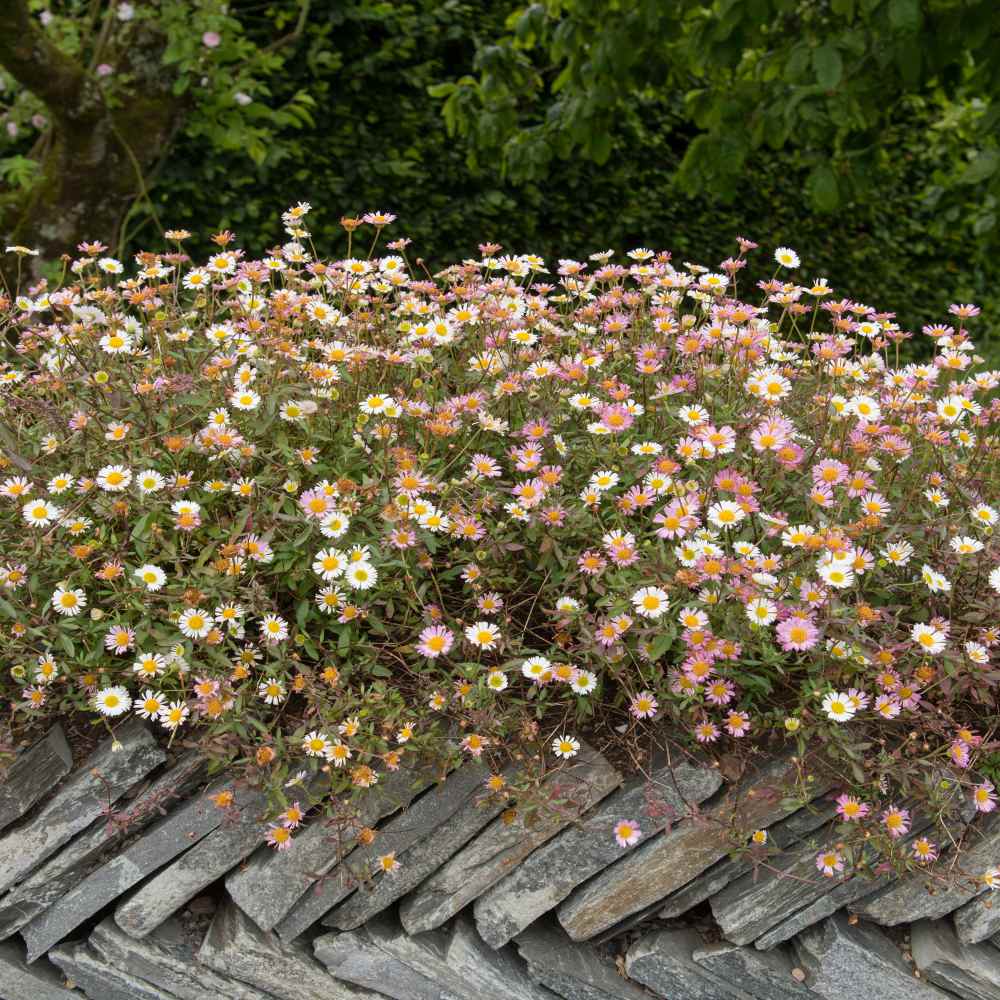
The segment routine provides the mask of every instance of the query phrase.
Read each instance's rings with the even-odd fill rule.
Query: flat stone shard
[[[419,792],[435,779],[438,772],[427,769],[416,772],[403,770],[387,773],[379,783],[358,799],[358,819],[337,826],[320,820],[314,821],[295,837],[289,849],[279,852],[265,846],[256,851],[243,867],[233,871],[226,880],[226,887],[233,899],[262,930],[271,930],[292,912],[298,925],[306,918],[302,931],[353,890],[353,884],[338,897],[335,891],[345,880],[336,876],[326,877],[337,865],[345,851],[349,854],[355,849],[355,832],[364,827],[373,826],[382,818],[408,805]],[[321,877],[324,883],[319,893],[309,891]],[[305,896],[306,912],[297,903]]]
[[[441,786],[426,794],[420,803],[439,793],[451,801],[435,803],[447,817],[433,832],[399,854],[401,868],[388,877],[378,875],[335,908],[323,920],[324,925],[349,930],[356,928],[387,908],[439,869],[505,808],[505,803],[500,797],[488,795],[480,783],[462,799],[452,777]],[[305,896],[277,930],[283,937],[290,932],[299,933],[305,920],[335,895],[335,891],[324,885],[313,900],[311,892]],[[397,820],[391,820],[380,833],[376,846],[385,842],[394,844],[392,827]],[[346,861],[353,867],[355,859],[352,855]]]
[[[273,932],[264,933],[234,904],[229,902],[218,911],[198,952],[198,961],[221,975],[236,979],[280,1000],[378,1000],[382,995],[338,981],[323,969],[303,945],[283,943]]]
[[[715,863],[700,875],[668,896],[659,908],[658,915],[663,919],[672,919],[710,898],[753,868],[752,862],[744,858],[727,858]],[[768,843],[784,849],[791,847],[827,822],[833,814],[835,807],[831,805],[818,808],[810,806],[798,810],[768,829]]]
[[[5,1000],[81,1000],[80,994],[65,987],[63,976],[46,962],[39,962],[29,967],[22,950],[16,942],[5,942],[0,945],[0,999]]]
[[[166,755],[158,746],[150,732],[140,720],[132,719],[119,729],[115,735],[123,747],[117,752],[112,750],[112,740],[108,740],[70,777],[47,803],[28,820],[9,830],[0,839],[0,894],[23,879],[73,837],[84,829],[132,786],[165,760]]]
[[[934,920],[942,917],[987,891],[986,887],[975,881],[975,877],[994,866],[1000,853],[1000,813],[994,812],[969,829],[970,835],[961,850],[959,865],[961,871],[970,873],[951,887],[942,889],[936,886],[923,873],[913,873],[902,877],[885,890],[850,906],[852,911],[876,923],[889,926],[926,919]],[[975,833],[979,834],[978,839],[972,839]]]
[[[628,975],[662,997],[682,997],[686,1000],[754,1000],[753,995],[727,982],[708,968],[697,963],[691,956],[704,945],[701,935],[690,927],[651,933],[637,941],[626,954],[625,968]]]
[[[968,944],[974,944],[987,940],[1000,931],[1000,899],[995,892],[990,891],[975,897],[955,912],[953,917],[959,941]]]
[[[200,755],[192,753],[184,756],[169,770],[119,809],[121,823],[110,824],[103,818],[99,819],[0,900],[0,939],[10,936],[70,891],[100,864],[103,855],[127,837],[134,836],[162,815],[161,809],[170,809],[201,782],[207,762]]]
[[[726,794],[709,804],[700,818],[683,820],[668,831],[651,837],[623,855],[619,861],[573,892],[558,910],[558,919],[573,940],[588,939],[651,907],[679,889],[730,853],[734,846],[734,829],[742,844],[753,829],[767,827],[793,812],[795,808],[782,800],[795,789],[800,775],[799,761],[786,755],[771,759]],[[829,786],[815,779],[809,786],[812,796],[821,794]]]
[[[612,794],[590,813],[539,848],[475,901],[475,918],[480,935],[493,947],[501,947],[543,914],[563,901],[576,886],[620,859],[622,851],[613,837],[614,823],[623,818],[635,818],[644,830],[661,821],[651,816],[648,810],[668,809],[676,820],[686,816],[691,806],[704,801],[721,787],[722,779],[717,769],[684,761],[674,766],[662,766],[652,771],[648,780],[634,781],[626,788]]]
[[[94,929],[88,941],[91,953],[111,967],[127,970],[132,975],[180,1000],[207,1000],[211,998],[230,1000],[269,1000],[271,995],[228,977],[221,975],[197,961],[197,951],[201,941],[194,941],[177,920],[171,919],[145,938],[135,939],[123,933],[111,918],[107,918]]]
[[[62,728],[57,722],[45,736],[28,749],[20,753],[0,775],[0,830],[20,818],[58,783],[72,769],[72,755]]]
[[[621,781],[620,775],[594,750],[584,745],[572,764],[553,773],[543,782],[543,789],[553,806],[539,811],[532,825],[528,825],[520,814],[511,824],[497,819],[400,904],[400,917],[408,933],[417,934],[439,926],[501,879],[526,857],[611,792]]]
[[[535,982],[548,988],[565,1000],[650,1000],[650,995],[645,989],[623,977],[612,962],[601,958],[593,947],[572,942],[558,926],[542,921],[522,932],[515,940],[520,955],[527,963],[528,974]]]
[[[914,976],[914,971],[891,940],[874,926],[865,924],[850,925],[845,915],[840,913],[796,937],[795,948],[798,963],[806,973],[805,983],[812,991],[829,1000],[841,1000],[852,997],[882,1000],[948,1000],[948,995]]]
[[[738,986],[757,1000],[806,1000],[816,995],[792,975],[796,967],[790,951],[779,948],[766,952],[733,944],[727,941],[722,942],[695,949],[692,954],[693,960],[725,982]]]
[[[219,826],[224,815],[205,794],[191,799],[163,818],[137,840],[87,876],[21,930],[28,945],[29,960],[33,960],[100,910],[136,885],[144,878],[182,854]]]
[[[58,946],[50,951],[50,958],[76,986],[80,987],[90,1000],[161,1000],[178,1000],[175,995],[143,980],[126,969],[122,969],[106,962],[94,953],[86,942],[69,942]]]
[[[224,875],[264,841],[269,824],[267,819],[268,799],[264,791],[249,791],[236,798],[239,815],[234,821],[227,818],[193,847],[144,885],[134,894],[119,905],[115,913],[115,920],[125,932],[135,937],[141,937],[149,933],[207,886]]]
[[[370,988],[377,988],[396,1000],[552,1000],[551,993],[531,980],[523,963],[512,949],[492,950],[478,936],[470,919],[461,916],[450,930],[440,929],[412,937],[403,932],[394,920],[380,916],[358,930],[324,935],[314,942],[316,957],[327,966],[333,976]]]
[[[914,960],[926,979],[966,1000],[1000,1000],[1000,952],[990,945],[962,944],[948,920],[936,921],[920,921],[911,927],[911,947]]]

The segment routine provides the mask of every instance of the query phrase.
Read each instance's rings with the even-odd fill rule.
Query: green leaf
[[[602,165],[607,162],[610,156],[612,144],[610,133],[604,129],[602,129],[592,136],[590,146],[591,155],[595,163]]]
[[[843,76],[843,62],[840,54],[836,48],[829,44],[825,44],[814,50],[812,57],[813,66],[818,81],[825,89],[832,90],[838,86]]]
[[[988,149],[980,152],[967,166],[957,179],[957,183],[967,185],[978,184],[992,176],[1000,166],[1000,151],[993,149]]]
[[[814,167],[807,180],[806,187],[813,205],[817,211],[828,213],[835,212],[840,203],[839,187],[836,175],[828,163],[822,163]]]
[[[853,20],[854,14],[854,0],[831,0],[831,9],[834,14],[838,16],[843,17],[849,22]]]
[[[889,19],[891,26],[895,29],[912,33],[919,29],[922,19],[920,0],[890,0],[889,7]]]

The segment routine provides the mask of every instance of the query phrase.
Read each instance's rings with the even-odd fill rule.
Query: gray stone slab
[[[439,926],[510,872],[518,863],[614,790],[623,780],[613,767],[591,748],[585,745],[572,763],[552,773],[543,783],[542,790],[548,801],[529,824],[521,813],[510,823],[496,819],[400,904],[400,918],[408,933],[416,934]]]
[[[400,871],[384,877],[375,870],[377,857],[393,851],[402,860],[406,851],[438,832],[464,806],[488,796],[484,784],[489,772],[479,763],[471,761],[429,790],[412,804],[388,820],[379,830],[376,840],[370,845],[358,847],[330,871],[327,882],[316,895],[317,901],[331,899],[337,902],[350,896],[361,904],[359,908],[368,910],[368,899],[378,881],[393,882]],[[349,916],[335,924],[351,930],[347,923],[358,927],[367,917],[353,921]]]
[[[199,754],[192,753],[184,756],[168,771],[139,790],[126,802],[120,800],[117,811],[119,821],[112,823],[103,817],[93,822],[88,829],[75,838],[0,900],[0,939],[10,936],[76,886],[104,860],[104,856],[128,838],[134,837],[190,793],[202,781],[207,762]]]
[[[943,886],[940,879],[935,880],[933,870],[927,873],[917,872],[903,876],[883,891],[850,906],[852,911],[878,924],[893,925],[925,919],[937,919],[946,915],[987,890],[977,879],[982,872],[994,866],[1000,853],[1000,813],[991,813],[982,821],[971,826],[960,853],[956,870],[945,873]]]
[[[625,968],[628,975],[662,997],[682,997],[686,1000],[754,1000],[753,995],[726,981],[709,969],[694,961],[693,954],[705,945],[699,933],[689,927],[650,933],[637,941],[629,949],[625,958]]]
[[[112,740],[106,740],[85,763],[72,774],[45,805],[28,819],[0,836],[0,892],[4,892],[23,879],[73,837],[91,824],[110,803],[114,803],[132,786],[165,760],[165,752],[159,748],[147,727],[137,718],[120,727],[116,735],[123,748],[118,751],[112,750]]]
[[[27,964],[23,950],[16,941],[0,943],[0,1000],[81,1000],[81,994],[65,987],[63,976],[47,962],[38,962],[31,966]]]
[[[902,953],[886,935],[873,925],[862,923],[851,926],[843,912],[838,914],[806,930],[795,939],[795,952],[798,963],[806,973],[805,983],[812,990],[828,1000],[842,1000],[846,997],[877,998],[881,1000],[948,1000],[947,995],[914,975],[914,968],[904,960]]]
[[[613,831],[616,822],[624,818],[635,819],[647,834],[664,824],[663,808],[676,821],[689,815],[691,807],[710,797],[723,784],[718,769],[682,761],[673,766],[663,765],[652,770],[647,778],[631,781],[628,786],[610,795],[588,814],[540,847],[475,901],[475,917],[480,936],[494,947],[501,947],[542,915],[559,904],[581,883],[621,859],[623,850],[614,839]]]
[[[536,982],[548,988],[566,1000],[649,1000],[650,994],[640,986],[624,978],[612,962],[602,958],[591,945],[572,942],[554,922],[541,921],[524,930],[515,940],[520,954],[527,963],[528,974]]]
[[[744,945],[751,943],[786,918],[819,900],[845,880],[841,878],[826,878],[817,871],[815,861],[817,852],[835,833],[828,829],[815,843],[807,842],[770,858],[767,866],[743,875],[711,898],[710,907],[724,937],[735,944]]]
[[[430,835],[418,840],[405,850],[399,850],[397,832],[409,841],[410,822],[407,812],[387,823],[367,855],[397,849],[401,867],[390,876],[376,875],[323,918],[324,925],[347,930],[354,929],[386,909],[436,871],[503,810],[506,804],[502,797],[489,794],[478,775],[485,779],[486,769],[481,769],[471,787],[464,789],[456,783],[457,773],[442,785],[426,793],[409,812],[423,806],[437,812],[443,818]],[[340,897],[341,885],[339,879],[333,886],[323,885],[307,895],[277,929],[280,935],[299,933],[308,919],[329,900]],[[346,858],[346,865],[355,868],[360,852]]]
[[[198,961],[218,973],[250,985],[281,1000],[377,1000],[385,995],[339,981],[328,973],[302,944],[282,942],[273,932],[262,932],[234,903],[228,902],[216,914],[198,953]]]
[[[915,963],[927,980],[966,1000],[1000,1000],[1000,953],[991,945],[963,944],[956,935],[950,921],[919,921],[910,928],[912,953]]]
[[[551,993],[531,980],[523,962],[511,948],[493,950],[480,939],[470,918],[460,916],[450,929],[439,928],[416,936],[408,936],[395,920],[380,915],[358,930],[323,935],[314,942],[315,953],[335,977],[384,992],[397,1000],[552,1000]]]
[[[797,968],[789,949],[776,948],[768,952],[763,952],[726,941],[722,941],[693,950],[692,957],[695,962],[716,975],[719,979],[739,987],[757,1000],[805,1000],[816,995],[792,974],[803,971]]]
[[[893,882],[895,875],[886,875],[873,878],[857,876],[838,882],[831,890],[815,899],[812,903],[797,910],[774,925],[754,941],[755,948],[766,950],[789,940],[801,931],[817,923],[841,909],[878,891]]]
[[[67,979],[83,990],[89,1000],[179,1000],[175,995],[144,981],[127,970],[116,967],[99,958],[86,943],[77,941],[59,945],[50,952],[51,961],[62,970]]]
[[[558,909],[558,919],[573,940],[586,940],[653,906],[692,880],[746,841],[753,830],[769,826],[791,814],[802,802],[792,802],[790,797],[797,788],[801,763],[789,755],[774,757],[746,776],[739,785],[715,796],[699,818],[682,820],[668,831],[648,839],[623,855],[622,859],[574,891]],[[808,785],[808,795],[819,796],[830,786],[816,777]]]
[[[374,825],[382,818],[406,806],[424,788],[438,776],[438,771],[426,768],[415,772],[410,770],[389,771],[372,789],[366,790],[347,808],[358,811],[340,823],[328,822],[325,817],[317,817],[293,839],[291,847],[279,853],[266,845],[256,851],[245,864],[231,873],[225,882],[229,894],[262,930],[271,930],[292,912],[298,924],[311,916],[303,930],[352,890],[345,882],[343,895],[337,897],[333,890],[340,887],[347,869],[332,873],[345,854],[354,851],[357,830]],[[324,884],[315,892],[309,891],[321,877]],[[297,905],[304,896],[307,902],[306,908]],[[321,899],[327,904],[316,913]]]
[[[1000,894],[993,891],[987,891],[971,900],[955,912],[953,916],[958,938],[963,943],[972,944],[984,941],[992,937],[1000,931]]]
[[[72,769],[72,755],[62,728],[57,722],[44,737],[18,755],[0,774],[0,830],[21,817],[59,782]]]
[[[677,917],[703,902],[752,869],[752,863],[744,857],[734,858],[727,857],[715,863],[700,875],[667,897],[659,908],[659,916],[665,920]],[[799,810],[768,828],[769,843],[781,848],[788,848],[827,822],[836,808],[830,804],[816,808],[815,804]]]
[[[235,806],[239,811],[238,818],[226,820],[120,904],[115,913],[115,920],[125,932],[135,937],[141,937],[149,933],[207,886],[224,875],[264,841],[270,824],[267,793],[263,791],[247,790],[237,796]],[[309,787],[303,789],[303,797],[308,797]],[[312,781],[317,788],[320,780],[314,777]]]
[[[145,938],[135,939],[123,933],[111,918],[107,918],[94,929],[88,941],[91,953],[112,967],[128,970],[129,974],[182,1000],[207,1000],[212,997],[228,1000],[270,1000],[272,995],[214,971],[196,960],[202,936],[195,940],[176,919],[170,919]]]
[[[207,793],[192,798],[161,819],[126,848],[89,874],[48,908],[35,917],[20,930],[28,945],[29,960],[33,960],[88,919],[148,876],[184,853],[219,826],[225,815],[208,797]]]

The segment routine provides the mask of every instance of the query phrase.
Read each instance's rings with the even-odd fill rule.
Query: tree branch
[[[0,4],[0,64],[22,85],[42,100],[57,120],[72,117],[86,88],[86,77],[83,67],[57,47],[45,34],[38,23],[31,15],[24,0],[3,0]]]

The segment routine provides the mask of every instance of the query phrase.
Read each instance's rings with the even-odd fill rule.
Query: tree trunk
[[[145,191],[147,179],[167,149],[183,118],[184,104],[170,92],[174,80],[161,63],[163,39],[151,31],[130,42],[128,53],[119,60],[119,72],[130,72],[134,78],[129,93],[121,95],[121,106],[110,109],[96,79],[54,46],[27,13],[22,0],[3,0],[0,15],[0,64],[45,102],[51,114],[50,134],[44,138],[38,178],[28,191],[6,196],[0,203],[0,234],[7,243],[22,244],[42,251],[39,257],[26,259],[37,267],[39,262],[57,260],[62,253],[74,254],[80,240],[98,240],[116,248],[122,223],[134,199]],[[9,255],[0,267],[11,268]],[[4,41],[5,29],[15,32]]]

